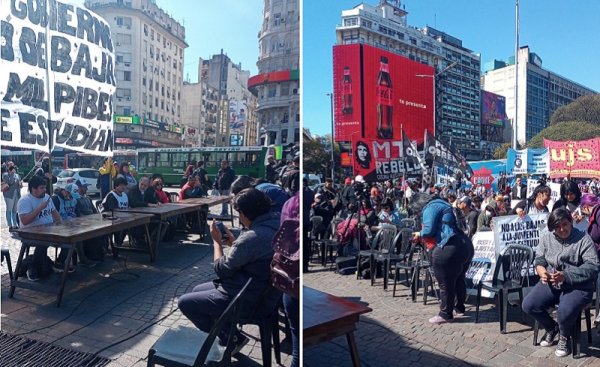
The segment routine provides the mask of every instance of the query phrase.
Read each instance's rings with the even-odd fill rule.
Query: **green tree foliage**
[[[556,141],[563,141],[572,140],[574,141],[585,140],[600,136],[600,124],[596,124],[578,121],[572,121],[568,122],[563,122],[550,126],[543,130],[529,141],[526,146],[529,148],[540,148],[544,147],[543,142],[543,138]]]
[[[325,135],[323,136],[314,136],[314,140],[305,140],[303,143],[303,162],[302,162],[305,173],[311,173],[320,174],[324,177],[330,177],[331,173],[330,163],[331,161],[331,152],[330,148],[331,144],[331,135]],[[334,144],[334,157],[336,164],[336,171],[339,175],[341,171],[339,166],[340,158],[340,150],[338,144]]]
[[[580,97],[571,103],[560,107],[552,114],[550,121],[550,126],[566,122],[577,121],[591,123],[600,126],[600,94],[596,94],[594,95],[588,95]]]
[[[496,159],[505,159],[507,155],[507,150],[513,145],[509,142],[507,143],[505,143],[498,147],[496,149],[493,154],[493,158]]]

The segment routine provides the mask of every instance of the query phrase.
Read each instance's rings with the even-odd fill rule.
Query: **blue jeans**
[[[287,294],[283,294],[283,303],[285,310],[289,323],[292,335],[292,360],[291,367],[299,367],[299,300],[295,299]]]
[[[225,203],[222,203],[221,214],[221,216],[225,216],[229,215],[229,206],[227,202],[223,202]],[[229,189],[227,190],[219,190],[219,194],[224,196],[228,196],[230,195],[230,191]]]
[[[554,329],[557,323],[560,331],[560,335],[567,338],[571,337],[572,330],[575,322],[579,322],[579,317],[584,306],[592,301],[593,290],[585,290],[575,289],[559,290],[554,288],[547,284],[543,284],[540,280],[528,294],[523,301],[522,305],[523,311],[531,316],[541,324],[547,332]],[[554,321],[548,312],[548,308],[555,306],[558,305],[557,316],[557,322]]]

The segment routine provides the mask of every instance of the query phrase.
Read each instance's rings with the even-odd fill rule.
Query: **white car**
[[[72,169],[65,169],[60,172],[57,177],[57,181],[54,185],[54,187],[65,188],[67,184],[74,183],[78,180],[82,179],[89,184],[87,193],[91,196],[100,195],[100,190],[97,186],[99,177],[100,175],[98,169],[82,168],[76,168]]]

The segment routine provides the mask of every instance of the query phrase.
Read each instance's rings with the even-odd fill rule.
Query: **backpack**
[[[299,261],[300,257],[299,234],[299,220],[288,219],[283,222],[275,235],[272,243],[274,254],[271,264],[271,284],[277,289],[299,300],[300,280],[300,270]]]

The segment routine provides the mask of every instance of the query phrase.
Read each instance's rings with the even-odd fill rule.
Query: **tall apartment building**
[[[435,116],[436,136],[459,151],[466,158],[470,160],[480,159],[480,56],[463,46],[461,40],[431,27],[418,28],[408,25],[407,17],[408,13],[401,5],[399,0],[381,0],[377,6],[362,3],[351,9],[342,11],[342,24],[336,27],[337,44],[351,44],[360,43],[377,47],[435,68],[436,74],[430,77],[435,85]]]
[[[257,63],[259,74],[250,78],[248,84],[249,89],[258,97],[257,113],[260,130],[261,145],[280,144],[286,144],[300,141],[299,78],[300,35],[299,30],[300,23],[299,0],[264,0],[263,24],[258,33],[260,57]]]
[[[200,83],[216,88],[219,98],[219,106],[228,113],[218,120],[218,124],[215,128],[216,132],[215,141],[218,146],[239,145],[253,146],[257,144],[257,134],[256,97],[248,90],[248,80],[251,73],[247,70],[243,70],[241,64],[236,64],[221,50],[220,54],[213,55],[209,60],[200,59],[198,67],[198,78]]]
[[[155,0],[86,0],[85,5],[103,17],[110,25],[115,52],[116,62],[115,72],[117,87],[114,103],[115,125],[115,147],[128,149],[149,146],[182,146],[181,107],[181,98],[184,58],[184,49],[188,46],[185,40],[185,28],[156,5]]]
[[[599,93],[580,84],[542,68],[542,59],[535,53],[531,52],[529,46],[524,46],[519,49],[518,56],[518,101],[517,105],[518,111],[515,111],[515,67],[514,56],[509,58],[508,62],[497,60],[484,64],[484,73],[481,79],[481,88],[506,97],[506,110],[512,126],[517,115],[517,141],[522,145],[528,141],[548,126],[552,113],[559,107],[570,103],[579,97],[585,95]]]

